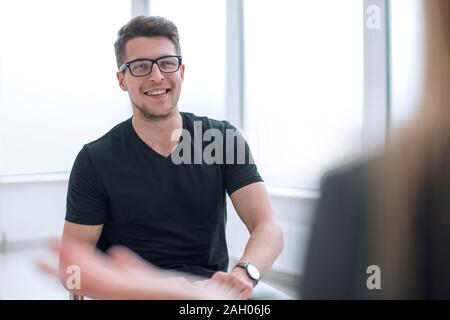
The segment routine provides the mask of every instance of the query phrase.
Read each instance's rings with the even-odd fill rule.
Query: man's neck
[[[148,120],[143,118],[140,114],[133,114],[132,123],[134,129],[140,138],[150,147],[159,153],[166,156],[171,153],[178,143],[180,134],[174,136],[174,132],[176,133],[181,131],[183,124],[182,118],[180,113],[177,111],[168,117],[163,119]]]

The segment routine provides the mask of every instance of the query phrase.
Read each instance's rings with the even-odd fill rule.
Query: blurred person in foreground
[[[375,158],[333,171],[326,175],[322,182],[322,196],[318,207],[306,262],[302,293],[304,299],[450,299],[450,253],[448,249],[450,241],[450,37],[450,0],[426,0],[425,5],[427,31],[426,36],[426,74],[424,94],[419,113],[406,127],[391,138],[385,151]],[[372,284],[376,284],[374,267],[378,269],[378,284],[370,290]]]

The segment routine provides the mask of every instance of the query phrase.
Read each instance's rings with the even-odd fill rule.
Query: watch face
[[[258,280],[260,279],[260,275],[259,271],[254,265],[248,264],[247,269],[247,270],[249,274],[254,280]]]

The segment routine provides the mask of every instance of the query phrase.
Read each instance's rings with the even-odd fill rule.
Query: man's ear
[[[127,85],[125,80],[124,75],[122,72],[117,72],[116,74],[119,84],[120,88],[124,91],[128,91]]]
[[[184,79],[185,65],[183,64],[181,64],[180,69],[180,75],[182,80],[184,81]]]

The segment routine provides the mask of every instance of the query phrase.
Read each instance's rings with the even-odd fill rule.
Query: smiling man
[[[239,133],[228,121],[219,121],[179,111],[178,106],[185,70],[176,26],[165,18],[140,16],[133,19],[119,30],[115,48],[118,68],[117,77],[120,88],[128,93],[132,104],[133,116],[115,127],[99,139],[85,145],[77,156],[71,173],[68,190],[66,220],[63,233],[63,244],[66,236],[88,242],[104,250],[114,245],[122,245],[132,250],[147,261],[159,267],[210,278],[217,272],[227,272],[229,260],[225,236],[226,214],[226,192],[230,195],[234,207],[250,233],[250,237],[240,261],[229,273],[230,281],[237,278],[250,286],[255,286],[263,275],[268,271],[283,248],[282,231],[273,211],[267,191],[254,163],[249,148]],[[223,134],[223,140],[231,137],[224,132],[231,130],[237,132],[232,138],[244,142],[244,162],[223,161],[211,164],[195,162],[175,164],[171,156],[185,137],[183,133],[194,134],[194,128],[200,125],[203,132],[213,129]],[[237,153],[241,150],[236,142],[233,152]],[[233,154],[231,160],[240,156]],[[202,138],[201,147],[206,147]]]

